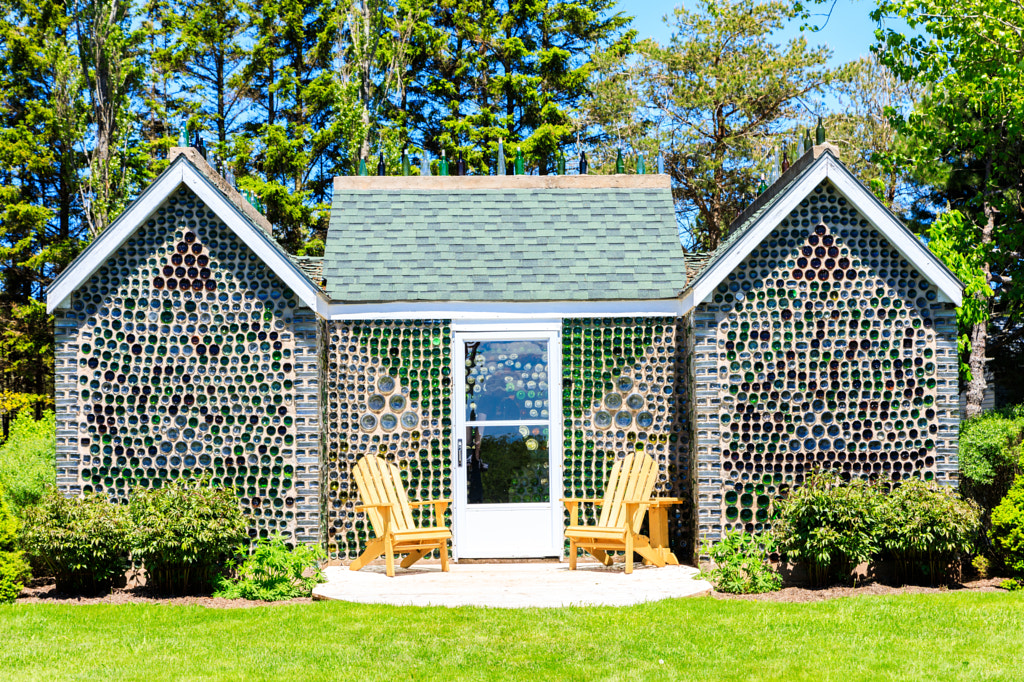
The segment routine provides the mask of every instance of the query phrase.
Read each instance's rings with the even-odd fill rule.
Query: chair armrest
[[[443,519],[446,509],[451,503],[451,499],[441,499],[437,500],[430,500],[426,501],[410,502],[410,507],[421,507],[427,505],[433,505],[434,508],[435,524],[439,527],[443,526]]]
[[[624,527],[628,532],[633,533],[633,525],[634,517],[640,510],[640,508],[650,503],[650,498],[643,499],[623,500],[623,503],[626,507],[626,516],[624,520]],[[641,514],[640,519],[643,520],[643,515],[647,513],[647,509],[644,509]]]
[[[354,510],[366,512],[372,510],[376,510],[380,515],[383,527],[379,529],[376,528],[376,523],[371,515],[370,518],[378,537],[390,536],[391,530],[392,504],[388,503],[378,503],[376,504],[365,504],[356,506]]]
[[[570,519],[570,525],[579,525],[579,505],[582,503],[591,503],[597,505],[601,505],[604,501],[600,499],[576,498],[560,498],[560,501],[564,503],[569,511]]]
[[[672,498],[666,497],[660,498],[656,497],[651,499],[650,502],[651,507],[667,507],[683,503],[685,498]]]

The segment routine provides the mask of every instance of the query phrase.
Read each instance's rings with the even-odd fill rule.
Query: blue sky
[[[837,0],[830,19],[824,29],[815,33],[808,32],[806,36],[810,44],[825,44],[833,51],[831,66],[837,66],[869,54],[869,48],[874,42],[875,25],[868,15],[876,4],[868,0]],[[638,30],[640,38],[652,37],[663,43],[668,41],[670,31],[661,19],[682,3],[681,0],[619,0],[620,9],[636,17],[633,25]],[[783,41],[799,35],[801,22],[797,21],[782,31],[778,37]],[[817,10],[828,12],[827,3]],[[697,4],[691,0],[688,4],[692,7]]]

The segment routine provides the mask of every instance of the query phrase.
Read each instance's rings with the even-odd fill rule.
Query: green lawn
[[[1024,680],[1024,597],[1018,593],[953,593],[850,598],[805,605],[696,599],[667,601],[635,607],[510,610],[378,607],[329,602],[288,606],[230,610],[150,605],[86,606],[37,604],[0,607],[0,679],[104,679],[360,680],[375,679],[534,679],[831,680]]]

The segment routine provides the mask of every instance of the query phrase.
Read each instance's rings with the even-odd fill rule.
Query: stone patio
[[[695,577],[699,570],[686,566],[646,567],[638,564],[631,575],[624,575],[622,564],[606,567],[596,564],[580,565],[577,571],[568,571],[568,563],[488,563],[452,564],[449,574],[441,572],[439,565],[417,565],[409,569],[396,568],[396,577],[387,578],[383,565],[371,565],[358,572],[349,570],[347,566],[328,567],[325,571],[328,581],[314,589],[314,599],[397,605],[458,607],[469,606],[508,608],[586,606],[624,606],[663,599],[704,595],[710,592],[711,584]]]

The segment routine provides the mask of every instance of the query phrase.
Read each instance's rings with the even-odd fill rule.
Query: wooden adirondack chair
[[[562,498],[570,513],[570,524],[564,534],[570,541],[569,569],[576,570],[577,549],[583,549],[607,566],[613,562],[607,551],[625,551],[625,574],[632,573],[634,551],[660,568],[666,564],[665,553],[652,548],[648,537],[640,534],[643,519],[652,503],[652,495],[658,471],[654,460],[646,454],[636,453],[615,461],[602,499]],[[579,525],[579,504],[586,502],[601,505],[602,511],[596,526]]]
[[[350,566],[350,570],[358,570],[384,553],[387,575],[392,578],[395,573],[394,554],[408,554],[400,565],[406,569],[435,548],[440,551],[442,571],[449,571],[448,541],[452,538],[451,531],[443,525],[444,514],[451,500],[410,502],[401,479],[398,467],[377,456],[368,455],[358,461],[353,471],[363,504],[356,507],[356,511],[364,511],[370,519],[376,537],[369,542],[365,550]],[[435,527],[416,527],[412,515],[412,508],[433,504]]]

